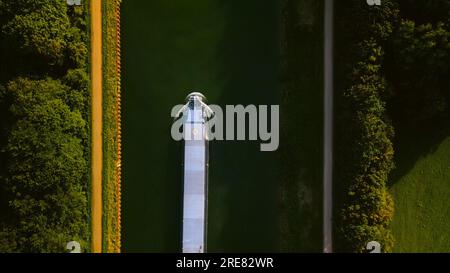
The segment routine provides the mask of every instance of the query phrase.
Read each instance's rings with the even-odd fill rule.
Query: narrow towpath
[[[91,66],[92,88],[92,136],[91,149],[92,187],[91,208],[92,240],[91,251],[99,254],[102,250],[102,171],[103,161],[102,138],[102,8],[102,0],[91,0]]]
[[[324,137],[324,145],[323,198],[323,253],[332,253],[332,190],[333,156],[333,12],[333,5],[334,0],[325,0],[324,23],[324,88]]]

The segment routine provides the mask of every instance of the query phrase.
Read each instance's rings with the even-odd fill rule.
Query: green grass
[[[443,137],[435,130],[430,132],[428,136],[413,134],[401,138],[396,148],[397,156],[396,160],[397,168],[394,173],[394,184],[391,189],[395,200],[395,213],[392,228],[395,239],[394,252],[450,252],[450,138],[446,133]]]
[[[119,252],[121,244],[120,239],[120,228],[117,224],[117,218],[120,200],[118,195],[117,170],[116,166],[118,157],[118,149],[117,140],[118,142],[119,129],[116,122],[117,116],[117,105],[119,82],[119,76],[117,72],[117,35],[115,10],[120,1],[116,0],[112,1],[106,0],[103,3],[103,230],[103,252]]]

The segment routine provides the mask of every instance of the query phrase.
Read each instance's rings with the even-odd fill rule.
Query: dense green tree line
[[[391,109],[393,117],[400,122],[409,126],[420,126],[438,118],[448,118],[450,102],[450,80],[448,76],[450,72],[450,20],[431,23],[417,24],[414,20],[402,19],[399,23],[395,34],[392,39],[392,45],[386,65],[386,74],[389,80],[393,85],[395,91],[391,100]]]
[[[87,40],[85,7],[68,7],[65,1],[53,0],[46,1],[34,0],[0,0],[0,54],[2,61],[0,68],[0,112],[2,116],[0,123],[0,252],[64,252],[66,244],[71,241],[79,241],[84,249],[88,246],[88,206],[87,202],[88,160],[88,109],[89,102],[87,66]]]
[[[365,252],[368,241],[377,241],[381,243],[383,251],[388,252],[392,250],[394,239],[389,229],[393,214],[393,202],[388,190],[389,175],[394,166],[394,132],[393,121],[417,126],[449,115],[449,87],[450,30],[448,18],[450,14],[450,1],[384,1],[380,7],[368,7],[364,1],[353,0],[337,7],[337,54],[338,72],[336,81],[338,94],[337,103],[338,121],[336,141],[337,152],[336,165],[336,181],[342,193],[337,192],[337,199],[341,206],[335,215],[338,229],[336,242],[339,251]]]
[[[340,114],[338,124],[337,146],[339,150],[337,161],[337,181],[345,194],[339,197],[343,205],[337,214],[339,226],[338,237],[340,250],[349,251],[364,252],[367,243],[374,240],[381,243],[384,251],[389,251],[393,244],[392,236],[389,230],[389,225],[393,216],[393,203],[386,186],[389,174],[393,167],[393,147],[392,140],[394,132],[389,120],[386,115],[386,105],[384,98],[389,94],[389,87],[381,71],[383,60],[385,54],[384,47],[393,30],[393,25],[398,12],[396,5],[392,2],[384,1],[381,7],[373,9],[368,9],[366,4],[361,1],[349,1],[349,3],[340,7],[337,12],[339,16],[346,18],[338,25],[338,29],[344,33],[343,39],[338,41],[338,51],[345,66],[338,78],[338,110]]]

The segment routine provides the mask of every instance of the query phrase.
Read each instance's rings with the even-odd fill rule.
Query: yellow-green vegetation
[[[392,141],[394,130],[387,116],[386,102],[383,100],[387,92],[387,85],[382,70],[385,53],[384,45],[392,32],[393,22],[399,11],[394,1],[384,1],[382,7],[375,9],[367,9],[367,5],[361,1],[354,0],[337,7],[336,16],[337,28],[336,33],[340,33],[337,43],[336,58],[337,69],[336,104],[338,128],[336,132],[335,180],[336,224],[335,249],[339,251],[352,252],[366,252],[366,244],[371,241],[381,242],[383,252],[389,252],[393,245],[393,238],[389,228],[393,215],[393,201],[387,189],[388,176],[393,168],[393,145]]]
[[[400,9],[406,10],[394,33],[392,51],[386,63],[386,74],[393,87],[393,95],[389,102],[390,113],[396,132],[395,145],[396,155],[395,162],[397,166],[390,180],[396,204],[392,230],[396,240],[394,251],[401,252],[448,252],[450,248],[450,133],[450,78],[448,77],[450,69],[450,21],[448,15],[450,11],[450,2],[438,0],[429,2],[421,0],[407,7],[400,5]]]
[[[103,252],[120,252],[121,245],[120,210],[120,179],[121,175],[120,144],[120,42],[120,0],[103,0],[103,65],[104,69],[103,88],[103,158]]]
[[[392,189],[395,200],[395,214],[392,228],[396,241],[394,252],[450,252],[450,234],[449,230],[450,224],[450,137],[447,131],[447,138],[437,137],[439,130],[427,131],[422,135],[414,134],[412,138],[402,140],[403,144],[399,148],[397,152],[397,168]]]

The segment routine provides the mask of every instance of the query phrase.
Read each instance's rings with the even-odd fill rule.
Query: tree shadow
[[[395,164],[395,168],[391,173],[388,182],[388,186],[391,187],[405,175],[409,173],[414,167],[417,161],[421,158],[435,152],[439,146],[441,142],[450,136],[450,123],[448,118],[436,118],[436,119],[414,125],[409,122],[394,121],[395,135],[394,142],[393,140],[395,153],[394,158]]]

